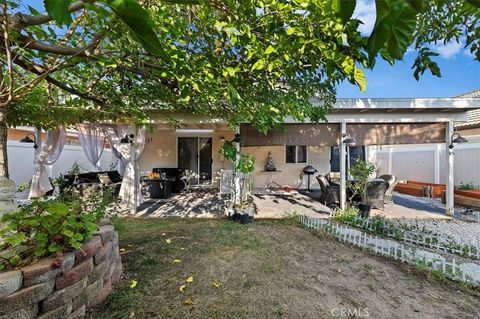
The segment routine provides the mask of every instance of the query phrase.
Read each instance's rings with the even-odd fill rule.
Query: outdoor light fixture
[[[453,133],[450,139],[451,141],[449,147],[451,149],[455,148],[454,147],[454,143],[465,143],[469,141],[463,137],[458,133]]]
[[[223,136],[220,137],[220,142],[223,143],[225,142],[225,137]]]
[[[234,139],[232,141],[236,143],[240,143],[241,141],[241,137],[239,133],[236,133]]]
[[[19,141],[19,142],[24,143],[34,143],[33,147],[34,149],[38,148],[38,145],[36,143],[36,139],[34,134],[32,133],[28,133],[25,137],[20,140]],[[34,138],[33,139],[29,137],[30,135]]]
[[[125,137],[120,140],[120,143],[125,144],[129,144],[127,143],[133,144],[133,142],[134,134],[129,134],[131,135],[125,135]]]
[[[343,133],[342,136],[342,143],[346,144],[348,146],[353,146],[357,143],[356,142],[355,138],[351,137],[352,136],[345,134],[347,133]]]

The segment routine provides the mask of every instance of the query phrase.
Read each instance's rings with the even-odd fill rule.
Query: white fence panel
[[[7,145],[10,179],[14,181],[17,186],[21,183],[30,181],[33,174],[33,161],[34,153],[33,144],[22,143],[15,141],[8,141]],[[76,162],[83,167],[86,171],[90,170],[92,166],[86,157],[81,146],[71,145],[65,145],[63,150],[58,160],[49,170],[50,176],[54,178],[67,171],[71,168],[72,164]],[[112,161],[112,154],[110,149],[105,149],[100,160],[100,166],[107,171]]]

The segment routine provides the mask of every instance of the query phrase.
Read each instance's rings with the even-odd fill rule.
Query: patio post
[[[340,207],[342,210],[346,208],[346,145],[343,141],[343,136],[345,136],[347,132],[346,131],[346,122],[342,120],[341,124],[340,135],[340,192]]]
[[[134,183],[133,192],[133,201],[131,202],[132,208],[131,206],[130,211],[133,215],[137,213],[138,199],[138,189],[139,183],[138,172],[136,162],[136,146],[134,142],[130,143],[130,158],[132,162],[133,168],[133,179]],[[131,124],[131,131],[135,134],[137,133],[136,126],[134,123],[132,126]]]
[[[445,144],[446,162],[446,215],[453,216],[454,212],[454,150],[450,148],[452,135],[454,132],[453,120],[446,123],[446,142]]]
[[[235,142],[237,143],[234,143],[236,150],[236,154],[234,166],[235,166],[234,173],[234,197],[232,200],[234,205],[239,204],[240,202],[240,173],[237,168],[237,166],[240,160],[240,142]],[[240,134],[240,126],[237,125],[235,129],[235,134]]]

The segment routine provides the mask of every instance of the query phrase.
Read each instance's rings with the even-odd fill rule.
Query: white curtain
[[[44,143],[39,143],[34,161],[35,163],[34,173],[30,189],[29,198],[37,198],[45,195],[49,191],[53,189],[51,182],[50,182],[46,166],[55,163],[59,157],[63,149],[66,135],[65,127],[61,126],[54,131],[50,130],[46,132],[46,139]]]
[[[119,153],[126,162],[126,166],[119,195],[122,199],[122,203],[126,204],[130,207],[135,201],[135,188],[137,196],[136,201],[137,205],[141,203],[141,197],[139,177],[139,169],[138,160],[144,149],[145,144],[146,130],[144,127],[139,128],[137,127],[122,125],[106,125],[104,128],[104,132],[112,147]],[[121,143],[121,139],[130,134],[133,134],[132,143]]]
[[[122,157],[121,153],[117,151],[113,146],[111,149],[113,154],[117,160],[117,171],[122,175],[124,175],[126,166],[126,162],[124,158]]]
[[[91,171],[98,172],[102,170],[99,164],[101,156],[104,150],[105,144],[105,137],[102,128],[96,125],[90,124],[77,124],[76,127],[78,134],[79,140],[82,147],[88,160],[93,166]]]

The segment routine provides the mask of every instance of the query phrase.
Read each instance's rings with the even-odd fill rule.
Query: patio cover
[[[349,123],[347,126],[347,132],[356,139],[356,145],[382,145],[405,144],[436,143],[445,143],[445,123],[383,123],[379,124],[359,123]],[[320,146],[338,146],[340,135],[340,126],[338,123],[320,124],[313,124],[309,123],[299,124],[288,124],[284,124],[284,129],[277,129],[269,131],[266,135],[260,132],[250,124],[242,124],[240,130],[242,141],[242,146],[272,146],[295,145]]]

